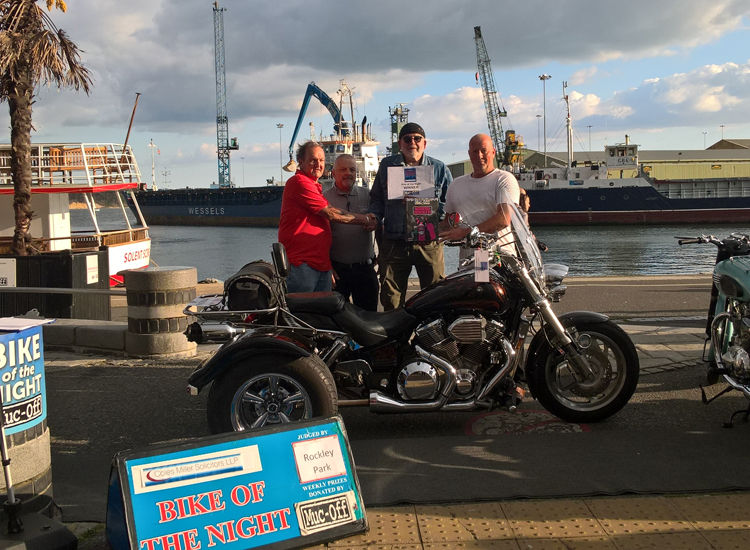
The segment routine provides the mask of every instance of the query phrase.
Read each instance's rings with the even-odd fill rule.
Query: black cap
[[[411,122],[404,125],[401,129],[399,133],[399,140],[405,135],[412,134],[419,134],[426,138],[424,129],[420,125],[416,123]]]

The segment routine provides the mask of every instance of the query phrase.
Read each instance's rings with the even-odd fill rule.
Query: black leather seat
[[[416,318],[401,308],[385,312],[368,312],[346,301],[342,311],[333,315],[332,319],[354,339],[360,346],[369,346],[377,344],[389,338],[398,336],[408,331],[410,333],[416,325]]]
[[[291,313],[313,313],[321,315],[331,316],[339,312],[343,309],[346,302],[340,293],[332,291],[326,292],[292,293],[286,295],[286,299],[287,305]]]

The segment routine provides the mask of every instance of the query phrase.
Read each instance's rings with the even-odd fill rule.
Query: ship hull
[[[149,225],[220,226],[278,227],[279,218],[284,187],[261,187],[223,190],[203,189],[192,189],[153,191],[140,191],[135,194],[144,217]],[[136,207],[130,204],[131,210]]]
[[[750,223],[750,196],[740,197],[718,197],[668,198],[650,186],[545,189],[541,190],[528,189],[531,205],[528,222],[533,226],[550,225],[663,224],[719,223],[723,224]]]
[[[237,216],[227,215],[192,215],[179,212],[164,212],[163,209],[147,208],[142,208],[142,212],[149,225],[199,226],[231,226],[240,227],[244,226],[255,227],[278,227],[279,223],[279,215],[277,211],[276,216],[259,215],[250,211]]]

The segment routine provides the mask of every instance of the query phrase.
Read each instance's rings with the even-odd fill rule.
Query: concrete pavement
[[[637,549],[654,548],[721,549],[750,547],[750,523],[747,519],[750,492],[665,496],[604,497],[416,505],[367,509],[370,526],[369,533],[322,545],[316,548],[428,549],[445,548],[574,549]],[[583,309],[602,311],[619,320],[634,342],[639,354],[644,384],[664,373],[692,369],[699,372],[705,335],[703,322],[710,286],[710,275],[683,278],[594,278],[566,280],[570,291],[554,309],[559,312]],[[65,351],[46,351],[46,364],[53,370],[64,371],[66,366],[124,366],[133,361],[112,356],[71,354]],[[77,523],[68,525],[79,535],[79,549],[102,550],[106,547],[103,523]],[[198,362],[211,351],[199,346],[198,356],[181,362]],[[64,447],[69,442],[57,440],[53,432],[52,445]]]
[[[633,549],[656,548],[721,549],[750,547],[750,523],[745,512],[750,504],[750,492],[694,495],[602,497],[417,505],[367,509],[371,530],[366,534],[321,545],[316,548],[389,549],[485,548],[520,549]],[[620,323],[636,344],[642,368],[642,383],[648,383],[649,375],[690,368],[700,364],[705,332],[700,317]],[[47,364],[54,369],[63,365],[108,364],[113,366],[129,360],[109,357],[83,356],[51,351],[47,356]],[[69,526],[81,536],[79,548],[86,550],[104,550],[105,546],[104,525],[97,523],[76,523]],[[211,352],[200,348],[195,363]],[[53,435],[53,447],[58,443]]]

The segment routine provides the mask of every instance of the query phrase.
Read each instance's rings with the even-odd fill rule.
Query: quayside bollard
[[[187,357],[196,355],[196,343],[188,341],[184,333],[190,321],[183,313],[184,307],[196,297],[197,269],[192,267],[155,267],[124,271],[124,280],[128,310],[128,331],[125,336],[125,351],[128,356],[135,357],[169,356],[176,357]]]

